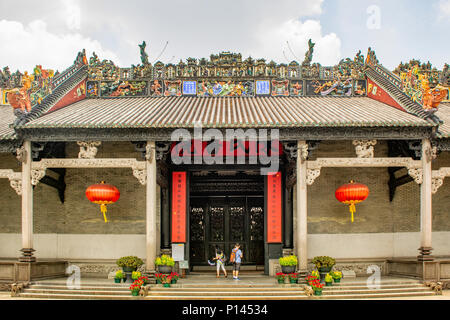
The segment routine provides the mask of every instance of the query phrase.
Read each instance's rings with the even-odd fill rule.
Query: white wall
[[[317,234],[308,236],[308,259],[316,256],[327,255],[338,259],[367,258],[415,257],[419,254],[420,240],[420,233],[388,233],[378,234]],[[103,235],[49,234],[35,234],[34,241],[35,254],[37,258],[62,259],[116,259],[122,256],[135,255],[145,259],[145,235]],[[0,258],[16,258],[20,256],[21,234],[0,234]],[[433,255],[443,255],[450,256],[450,232],[433,232]]]

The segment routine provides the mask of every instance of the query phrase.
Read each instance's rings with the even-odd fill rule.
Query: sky
[[[244,59],[249,56],[284,63],[296,60],[302,63],[310,38],[316,43],[313,60],[325,66],[335,65],[342,59],[353,58],[360,49],[365,56],[369,47],[374,49],[381,64],[392,70],[401,62],[415,58],[425,62],[429,61],[439,69],[450,62],[450,0],[231,0],[225,1],[195,0],[56,0],[0,0],[0,67],[9,66],[11,70],[30,71],[38,64],[45,68],[62,71],[72,64],[78,52],[85,47],[89,58],[94,51],[101,59],[110,59],[122,68],[141,63],[138,44],[145,40],[150,62],[176,63],[189,57],[202,58],[224,51],[241,52]]]

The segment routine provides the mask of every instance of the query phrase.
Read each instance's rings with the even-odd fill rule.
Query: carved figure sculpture
[[[305,59],[302,64],[304,66],[308,66],[311,64],[314,50],[315,43],[312,42],[312,39],[309,39],[308,44],[309,48],[307,52],[305,54]]]
[[[144,40],[143,42],[140,46],[139,44],[140,49],[141,61],[143,65],[149,64],[148,58],[148,54],[145,51],[146,47],[146,43]]]

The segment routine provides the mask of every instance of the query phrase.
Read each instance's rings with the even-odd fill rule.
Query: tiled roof
[[[436,114],[444,123],[439,126],[439,129],[438,136],[444,138],[450,138],[450,102],[446,103],[441,103],[439,106],[439,110]]]
[[[0,140],[13,140],[17,137],[16,136],[14,129],[10,128],[9,126],[13,123],[16,118],[14,115],[12,106],[6,105],[0,105]]]
[[[335,97],[269,97],[235,98],[167,97],[147,97],[143,98],[86,99],[42,116],[29,122],[21,127],[26,128],[164,128],[193,127],[196,121],[200,121],[204,127],[230,128],[245,127],[259,128],[266,127],[365,127],[432,126],[427,121],[366,97],[339,98]]]

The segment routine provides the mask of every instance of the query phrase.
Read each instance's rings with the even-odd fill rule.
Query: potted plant
[[[319,276],[311,275],[310,275],[306,277],[306,281],[311,287],[312,285],[312,283],[317,280],[319,280]]]
[[[137,280],[142,276],[141,273],[142,272],[137,271],[133,271],[132,274],[132,278],[133,280]]]
[[[293,255],[289,256],[279,258],[279,262],[282,269],[282,272],[286,274],[294,273],[298,262],[297,256]]]
[[[285,282],[286,275],[283,273],[277,273],[276,276],[277,280],[279,284],[284,284]]]
[[[137,280],[138,281],[133,282],[133,283],[129,288],[129,289],[131,292],[133,296],[138,296],[139,294],[139,292],[142,286],[142,282],[141,282]]]
[[[325,280],[326,287],[327,286],[332,286],[333,281],[333,277],[328,273],[328,275],[327,273],[324,280]]]
[[[175,264],[175,262],[173,258],[167,255],[161,255],[161,257],[157,257],[155,261],[155,264],[158,268],[159,272],[165,274],[169,274],[172,272],[172,268]]]
[[[327,273],[329,273],[334,265],[336,264],[335,259],[332,258],[327,256],[318,256],[313,259],[312,262],[317,268],[320,274],[320,277],[322,281],[323,281]]]
[[[312,287],[314,291],[314,295],[319,296],[323,295],[322,294],[323,289],[324,285],[317,279],[311,282],[311,287]]]
[[[176,284],[179,278],[179,274],[175,272],[173,272],[170,274],[172,281],[171,279],[171,284]]]
[[[160,273],[155,273],[155,277],[156,281],[157,284],[161,284],[162,282],[162,280],[161,279],[163,275]]]
[[[292,284],[297,284],[298,282],[298,274],[296,273],[291,273],[287,276],[289,277],[289,282]]]
[[[342,276],[342,272],[338,271],[335,271],[331,273],[331,275],[335,283],[340,283]]]
[[[170,275],[162,275],[161,280],[162,283],[164,287],[170,287],[170,286],[172,279]]]
[[[116,261],[116,264],[123,269],[124,272],[129,272],[136,271],[138,267],[139,267],[145,263],[139,258],[135,256],[127,256],[121,258]]]
[[[123,277],[124,277],[123,272],[122,270],[117,270],[119,271],[116,271],[114,279],[115,284],[116,283],[120,283],[122,281]]]

